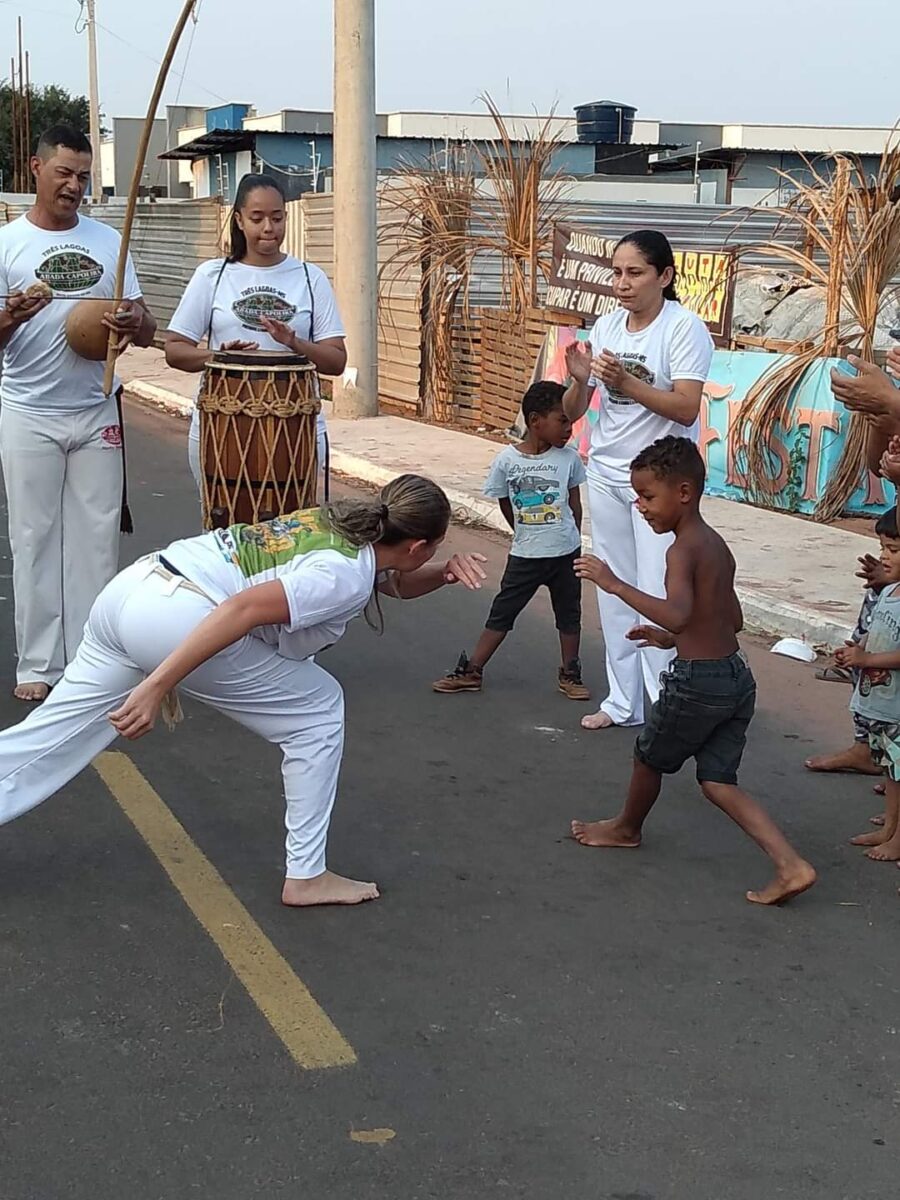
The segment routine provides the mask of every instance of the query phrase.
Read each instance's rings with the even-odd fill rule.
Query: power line
[[[128,41],[102,23],[98,21],[97,26],[110,36],[136,53],[159,66],[161,61],[146,53],[139,47]],[[227,98],[193,81],[192,85],[223,103],[228,103]],[[172,74],[185,80],[185,73],[173,69]]]

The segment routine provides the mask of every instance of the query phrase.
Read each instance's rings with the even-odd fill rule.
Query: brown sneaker
[[[449,693],[465,691],[480,691],[482,687],[482,669],[472,666],[464,652],[461,656],[454,670],[432,684],[433,691],[440,693]]]
[[[582,682],[580,661],[575,659],[564,668],[560,668],[558,679],[558,689],[569,699],[579,701],[587,701],[591,699],[590,692]]]

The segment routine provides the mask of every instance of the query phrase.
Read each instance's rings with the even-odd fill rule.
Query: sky
[[[504,112],[571,112],[576,104],[607,98],[634,105],[641,119],[706,122],[892,126],[900,115],[900,0],[642,0],[638,3],[584,0],[568,5],[541,0],[376,0],[378,111],[483,111],[478,96],[489,91]],[[186,30],[163,100],[207,106],[226,101],[250,103],[262,114],[284,108],[331,109],[332,5],[328,0],[256,0],[200,0],[197,25]],[[157,69],[183,0],[97,0],[101,108],[108,117],[144,114]],[[16,15],[22,16],[35,84],[57,83],[81,95],[87,91],[87,43],[75,30],[81,0],[0,0],[0,64],[14,52]]]

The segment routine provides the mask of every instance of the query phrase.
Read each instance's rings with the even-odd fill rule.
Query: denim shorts
[[[526,557],[510,554],[501,582],[500,590],[493,602],[486,624],[486,629],[498,632],[510,632],[518,616],[542,586],[548,587],[558,632],[566,634],[580,633],[582,584],[574,569],[574,561],[583,551],[577,549],[568,554],[555,557]]]
[[[661,676],[662,690],[635,745],[635,756],[641,763],[663,774],[676,773],[690,757],[696,759],[697,781],[735,784],[746,740],[747,729],[754,713],[756,693],[755,680],[743,654],[739,651],[729,657],[716,660],[674,660],[669,670]]]

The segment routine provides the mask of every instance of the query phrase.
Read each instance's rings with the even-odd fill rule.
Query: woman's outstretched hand
[[[145,680],[133,690],[120,709],[110,714],[109,719],[119,735],[129,740],[136,740],[152,730],[158,717],[163,697],[156,686]]]
[[[487,562],[486,557],[479,553],[468,553],[464,554],[454,554],[445,564],[443,570],[444,582],[449,585],[459,582],[471,590],[480,589],[482,582],[486,578],[486,574],[481,565]]]
[[[565,355],[566,366],[569,376],[578,383],[587,384],[591,377],[592,350],[590,344],[576,341],[566,348]]]

